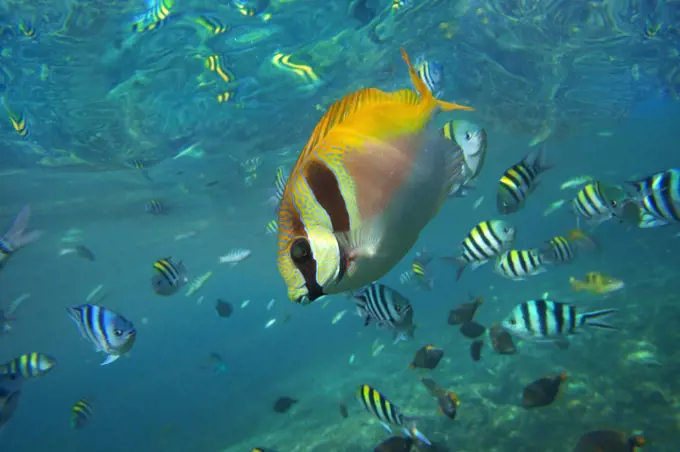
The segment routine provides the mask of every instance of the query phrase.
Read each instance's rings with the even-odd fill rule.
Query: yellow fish
[[[286,183],[278,214],[278,268],[286,284],[291,301],[307,304],[325,295],[358,289],[379,279],[395,266],[417,241],[420,232],[437,213],[452,185],[463,177],[464,158],[449,152],[450,144],[438,133],[427,134],[427,127],[438,111],[474,110],[454,103],[437,100],[418,75],[406,52],[402,48],[402,55],[417,92],[407,89],[388,93],[375,88],[361,89],[335,102],[320,120],[302,151]]]
[[[622,289],[625,285],[623,281],[610,277],[599,272],[590,272],[586,274],[585,281],[576,280],[573,276],[569,280],[572,286],[573,290],[577,292],[584,291],[590,292],[592,294],[604,294],[613,292]]]

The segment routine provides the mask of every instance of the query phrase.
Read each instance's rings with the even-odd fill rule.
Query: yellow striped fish
[[[456,280],[460,279],[467,265],[470,264],[473,270],[485,264],[490,260],[497,257],[512,246],[514,242],[516,234],[516,228],[507,222],[502,220],[481,221],[472,229],[461,243],[460,249],[462,253],[458,256],[441,258],[451,263],[457,265],[457,275]]]
[[[453,183],[460,177],[465,162],[460,154],[455,158],[448,150],[448,142],[440,135],[426,136],[426,128],[438,111],[473,110],[458,104],[437,100],[419,77],[408,56],[402,48],[402,54],[417,92],[407,89],[389,93],[373,88],[362,89],[346,96],[333,104],[319,122],[301,153],[287,181],[278,213],[278,268],[287,286],[289,299],[296,302],[309,303],[325,295],[358,289],[379,279],[395,266],[416,242],[421,231],[437,213]]]
[[[151,31],[159,27],[167,20],[170,15],[175,3],[175,0],[153,0],[151,4],[150,8],[144,13],[137,17],[131,27],[132,32],[140,32]]]
[[[404,416],[400,408],[393,404],[383,395],[369,385],[364,384],[357,387],[357,399],[369,413],[376,417],[387,431],[392,432],[391,426],[397,426],[402,428],[403,433],[410,437],[416,437],[427,445],[431,445],[430,441],[420,432],[416,429],[415,424],[416,418]]]
[[[505,171],[499,182],[497,197],[497,207],[500,214],[511,214],[517,212],[524,206],[526,199],[533,191],[538,184],[537,178],[543,172],[553,167],[545,163],[544,151],[540,149],[530,153],[520,162],[514,165]]]
[[[86,399],[81,399],[73,405],[71,409],[70,426],[73,429],[79,429],[83,428],[91,417],[93,413],[92,404]]]
[[[226,83],[231,83],[235,81],[236,77],[224,66],[222,57],[217,54],[208,56],[205,60],[205,67],[212,72],[215,72],[220,78],[220,79]]]
[[[203,27],[212,35],[217,35],[225,33],[229,31],[230,27],[227,25],[222,24],[220,20],[214,17],[208,16],[200,16],[194,20],[195,23]]]
[[[0,366],[0,375],[18,376],[24,378],[34,378],[44,375],[52,369],[57,363],[55,359],[45,354],[34,352],[19,356]]]

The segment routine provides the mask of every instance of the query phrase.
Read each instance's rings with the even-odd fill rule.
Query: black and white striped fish
[[[610,219],[619,208],[624,205],[628,197],[624,190],[618,186],[606,183],[595,181],[584,186],[577,194],[572,201],[572,208],[576,215],[578,224],[582,218],[590,225],[595,226]]]
[[[353,297],[355,301],[358,315],[364,319],[365,327],[374,321],[380,328],[394,330],[395,342],[412,338],[414,333],[415,327],[413,323],[413,309],[408,299],[395,290],[378,283],[374,283],[354,293]]]
[[[671,169],[663,172],[656,173],[644,179],[637,181],[627,182],[636,190],[637,196],[633,198],[635,203],[639,208],[638,218],[636,218],[638,226],[642,228],[650,228],[664,226],[673,223],[680,223],[680,169]]]
[[[579,229],[569,230],[565,236],[556,236],[545,242],[544,246],[539,249],[539,254],[543,256],[544,260],[552,264],[563,264],[572,262],[581,250],[595,250],[599,249],[598,244],[588,235],[583,231]]]
[[[458,280],[469,263],[473,270],[495,258],[512,246],[516,233],[516,229],[507,222],[502,220],[492,220],[490,221],[482,221],[471,230],[461,244],[461,255],[457,257],[446,257],[442,259],[458,265],[457,275]]]
[[[509,250],[502,254],[498,259],[495,267],[495,271],[502,276],[516,281],[521,280],[528,276],[533,276],[547,271],[544,266],[545,260],[543,256],[538,249],[532,249],[530,250]]]
[[[84,304],[79,306],[66,309],[68,315],[76,324],[82,336],[93,344],[97,352],[102,351],[108,355],[101,365],[106,365],[116,361],[121,355],[130,351],[134,344],[136,337],[136,330],[132,322],[120,315],[106,308],[91,304]]]
[[[596,320],[617,312],[617,309],[606,309],[584,313],[578,313],[575,307],[568,304],[542,299],[537,299],[524,302],[516,306],[502,322],[502,326],[513,335],[526,339],[541,340],[553,340],[576,334],[583,326],[589,326],[606,329],[615,330],[616,328],[606,323]]]
[[[499,181],[497,196],[497,208],[500,214],[511,214],[520,210],[524,205],[527,198],[534,190],[538,184],[538,176],[552,167],[546,163],[543,150],[539,149],[531,152],[520,162],[512,166],[505,171]]]
[[[393,404],[384,396],[375,389],[368,385],[364,384],[358,387],[356,393],[358,401],[362,404],[366,411],[370,413],[378,419],[382,425],[388,432],[392,433],[392,426],[401,427],[404,434],[410,437],[416,437],[425,444],[431,445],[431,442],[416,428],[415,424],[416,418],[405,416],[399,407]]]
[[[275,211],[278,211],[278,208],[284,193],[288,177],[286,172],[283,166],[277,167],[275,177],[273,183],[272,193],[267,203],[275,208]]]
[[[159,200],[149,200],[145,205],[145,212],[149,214],[156,215],[161,215],[167,213],[167,209],[163,202]]]

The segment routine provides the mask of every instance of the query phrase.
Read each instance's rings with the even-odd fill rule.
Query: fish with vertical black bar
[[[535,299],[518,304],[502,322],[501,326],[511,334],[527,340],[544,341],[552,341],[576,334],[583,328],[587,326],[603,329],[616,330],[617,328],[598,319],[617,313],[618,309],[605,309],[583,313],[579,313],[575,306],[564,303],[542,299]]]
[[[132,348],[136,339],[136,330],[132,322],[111,310],[97,305],[89,304],[84,304],[79,306],[65,309],[67,313],[77,326],[81,336],[93,344],[96,352],[105,352],[108,357],[100,364],[103,366],[114,362],[122,355],[129,352]]]
[[[418,418],[414,417],[408,417],[403,414],[400,408],[393,404],[388,399],[375,389],[368,385],[364,384],[357,387],[357,399],[369,413],[376,417],[387,431],[392,433],[392,426],[401,427],[404,434],[410,437],[414,437],[428,445],[432,443],[417,429],[415,424]]]
[[[499,213],[505,215],[515,213],[524,207],[526,200],[539,184],[538,176],[553,167],[545,162],[545,150],[542,148],[530,152],[523,160],[517,163],[506,170],[500,179],[497,196],[497,208]]]

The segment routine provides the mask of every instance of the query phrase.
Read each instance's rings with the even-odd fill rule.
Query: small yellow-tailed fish
[[[594,294],[607,294],[621,289],[625,287],[625,283],[622,281],[612,277],[603,274],[599,272],[591,272],[587,273],[584,281],[578,280],[572,276],[569,280],[573,290],[577,292],[584,291]]]
[[[8,113],[11,124],[16,133],[22,138],[27,138],[29,134],[27,123],[25,115],[21,112],[17,112],[13,111],[5,105]]]
[[[426,135],[427,127],[438,111],[468,110],[472,108],[436,99],[418,75],[406,52],[402,48],[402,56],[408,67],[410,78],[417,91],[405,89],[390,93],[374,88],[361,89],[333,103],[319,122],[301,153],[287,181],[278,213],[278,268],[287,286],[289,298],[295,302],[307,304],[325,295],[356,290],[379,279],[395,266],[414,245],[421,231],[438,212],[453,183],[459,182],[465,163],[461,152],[454,156],[449,150],[451,145],[440,134]]]

